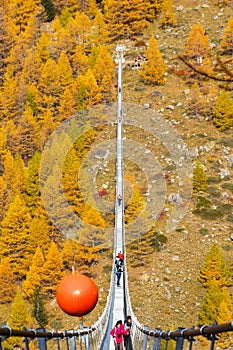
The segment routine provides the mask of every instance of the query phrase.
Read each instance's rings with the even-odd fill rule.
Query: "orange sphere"
[[[62,280],[58,286],[56,296],[57,302],[60,308],[66,313],[72,316],[78,316],[80,317],[87,314],[93,310],[98,300],[98,290],[93,280],[88,277],[84,275],[69,275]]]

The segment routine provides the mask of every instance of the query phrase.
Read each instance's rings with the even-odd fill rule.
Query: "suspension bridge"
[[[118,320],[126,320],[127,315],[130,315],[132,319],[132,327],[130,331],[130,336],[133,344],[125,350],[168,350],[169,342],[173,342],[174,350],[190,349],[199,349],[196,346],[196,337],[202,335],[209,343],[209,349],[212,350],[217,347],[217,334],[229,332],[233,332],[233,321],[229,323],[218,325],[216,322],[211,325],[204,325],[199,328],[192,327],[190,328],[180,327],[174,331],[164,330],[158,328],[154,329],[140,323],[134,314],[131,304],[128,285],[127,264],[127,259],[125,247],[124,216],[124,195],[123,172],[123,158],[122,135],[123,120],[122,103],[122,69],[124,49],[124,45],[117,45],[116,49],[118,70],[118,85],[117,122],[116,173],[115,227],[112,271],[109,292],[106,304],[103,313],[95,323],[89,327],[81,327],[77,330],[61,331],[46,330],[42,328],[18,330],[12,329],[7,325],[0,327],[0,350],[4,348],[4,341],[10,337],[23,337],[26,350],[30,350],[30,343],[37,338],[39,350],[45,350],[52,348],[71,350],[114,350],[115,346],[112,338],[110,332]],[[120,288],[116,282],[116,277],[114,273],[115,260],[116,254],[121,251],[124,255],[124,262]],[[229,348],[233,349],[233,343]]]

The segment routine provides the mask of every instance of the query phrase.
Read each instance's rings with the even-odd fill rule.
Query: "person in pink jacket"
[[[117,350],[123,350],[123,335],[126,334],[124,335],[128,334],[129,331],[128,328],[124,329],[124,325],[123,325],[121,320],[118,320],[114,328],[110,331],[110,335],[112,336],[114,340],[115,348]]]

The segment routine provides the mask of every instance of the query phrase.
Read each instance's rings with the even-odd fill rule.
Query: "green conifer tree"
[[[48,317],[43,300],[40,294],[40,291],[38,287],[35,291],[33,301],[33,306],[34,304],[33,311],[33,316],[37,321],[39,325],[39,326],[44,328],[48,323]]]
[[[46,14],[46,15],[48,22],[51,22],[54,18],[56,14],[56,10],[52,0],[41,0],[41,3],[44,7]]]

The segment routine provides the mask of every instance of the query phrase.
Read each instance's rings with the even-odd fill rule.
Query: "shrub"
[[[203,227],[199,229],[199,233],[202,235],[208,235],[209,233],[208,229],[204,227]]]

